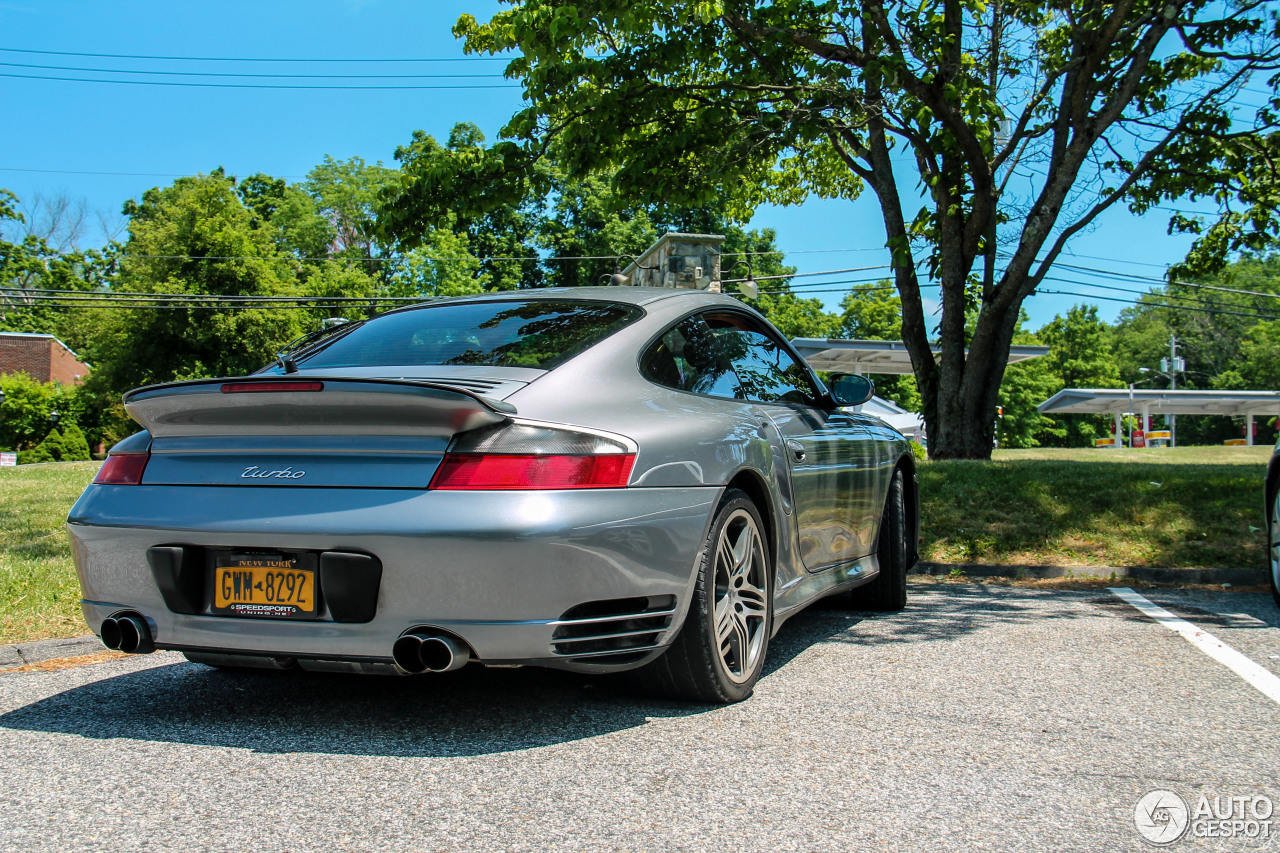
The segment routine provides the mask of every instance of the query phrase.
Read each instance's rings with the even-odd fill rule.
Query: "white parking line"
[[[1247,682],[1275,702],[1280,704],[1280,678],[1211,634],[1189,622],[1178,617],[1129,588],[1110,588],[1109,591],[1143,613],[1181,636],[1207,655],[1221,663],[1239,675]]]

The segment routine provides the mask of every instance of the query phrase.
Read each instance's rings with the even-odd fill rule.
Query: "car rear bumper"
[[[716,487],[504,492],[436,492],[403,490],[91,485],[72,510],[68,522],[88,625],[97,633],[104,619],[124,609],[145,616],[158,648],[381,663],[389,662],[394,639],[413,627],[433,628],[460,638],[485,663],[531,663],[592,671],[636,665],[670,643],[682,620],[700,551],[720,491]],[[147,558],[148,548],[176,545],[204,548],[363,553],[375,556],[383,567],[373,620],[360,623],[246,618],[172,612],[166,604]],[[653,632],[602,644],[574,640],[632,629],[643,612],[667,614],[639,624]]]

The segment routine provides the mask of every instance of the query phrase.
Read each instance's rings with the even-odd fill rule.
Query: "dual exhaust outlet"
[[[470,648],[451,636],[413,632],[400,636],[393,645],[392,656],[397,667],[408,674],[441,673],[459,669],[468,663],[471,658]]]
[[[147,654],[155,651],[156,647],[146,620],[140,614],[131,612],[121,612],[105,619],[100,628],[101,641],[109,649],[130,654]]]
[[[403,635],[393,644],[392,656],[397,666],[406,673],[412,674],[449,672],[462,668],[471,660],[471,652],[467,645],[450,636],[416,632]],[[105,619],[100,628],[101,641],[109,649],[130,654],[147,654],[157,650],[146,619],[135,612],[121,612]]]

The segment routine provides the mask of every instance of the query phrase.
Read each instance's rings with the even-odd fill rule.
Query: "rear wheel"
[[[890,486],[879,532],[877,553],[880,573],[872,582],[851,591],[852,605],[861,609],[881,611],[899,611],[905,608],[907,599],[906,584],[908,553],[908,525],[904,496],[903,473],[900,469],[894,473]]]
[[[762,671],[772,625],[772,563],[759,514],[753,502],[739,490],[728,490],[722,501],[704,547],[689,610],[676,641],[661,657],[638,673],[643,680],[666,694],[691,701],[732,704],[749,696]]]

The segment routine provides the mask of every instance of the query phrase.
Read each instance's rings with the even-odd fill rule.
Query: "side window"
[[[792,357],[776,339],[760,330],[747,318],[737,315],[706,315],[706,322],[736,374],[736,385],[731,395],[738,399],[769,403],[789,403],[813,405],[818,398],[807,370]]]
[[[733,397],[738,383],[736,375],[722,354],[717,341],[708,327],[700,318],[694,317],[685,320],[665,332],[642,356],[640,366],[642,375],[653,382],[680,390],[712,396]]]

